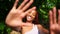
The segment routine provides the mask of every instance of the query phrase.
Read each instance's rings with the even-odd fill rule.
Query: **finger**
[[[56,23],[56,7],[54,7],[53,10],[53,22]]]
[[[58,10],[58,23],[60,26],[60,10]]]
[[[51,29],[50,34],[55,34],[54,31],[53,32]]]
[[[25,11],[28,7],[29,9],[29,7],[33,2],[33,0],[31,0],[26,4],[27,5],[23,7],[22,10]]]
[[[36,10],[36,7],[32,7],[32,8],[26,11],[25,14],[26,15],[33,10]]]
[[[14,4],[13,8],[16,8],[19,0],[16,0]]]
[[[18,8],[19,9],[23,8],[26,3],[28,0],[24,0]]]
[[[52,11],[50,9],[49,14],[50,25],[54,24],[53,23]]]

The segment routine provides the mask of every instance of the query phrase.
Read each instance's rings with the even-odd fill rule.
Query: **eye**
[[[31,13],[30,11],[29,13]]]

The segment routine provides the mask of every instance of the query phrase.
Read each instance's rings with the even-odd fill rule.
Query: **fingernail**
[[[33,9],[36,9],[36,7],[33,7]]]
[[[18,2],[20,0],[15,0]]]
[[[56,7],[52,8],[55,9],[56,9]]]
[[[59,14],[60,13],[60,9],[58,9]]]
[[[52,14],[52,11],[50,9],[49,13]]]
[[[25,0],[23,1],[27,1],[29,0]]]

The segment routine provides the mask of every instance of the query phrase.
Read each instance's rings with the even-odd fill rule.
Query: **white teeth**
[[[32,18],[30,16],[27,18]]]
[[[31,18],[30,15],[29,18]]]

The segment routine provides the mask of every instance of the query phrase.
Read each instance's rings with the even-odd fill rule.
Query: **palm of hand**
[[[32,7],[31,9],[28,10],[25,10],[28,9],[29,7],[33,3],[33,0],[31,0],[27,3],[27,0],[24,0],[21,5],[16,9],[16,7],[18,3],[18,0],[16,0],[14,5],[13,7],[7,16],[6,21],[7,25],[10,25],[10,26],[20,26],[23,23],[22,20],[31,11],[36,9],[36,7]],[[27,4],[26,3],[27,3]],[[25,4],[26,4],[26,5]]]
[[[55,33],[54,34],[58,32],[60,32],[60,10],[58,10],[58,21],[57,23],[56,14],[56,8],[54,6],[53,11],[49,11],[49,15],[50,21],[50,32],[51,34]],[[53,32],[54,33],[52,33],[52,32]]]
[[[51,30],[55,32],[60,31],[60,25],[58,24],[53,24],[50,26]]]
[[[11,23],[11,20],[15,20],[16,21],[20,20],[24,17],[25,17],[24,13],[20,10],[16,9],[12,9],[8,15],[7,17],[10,21]]]

